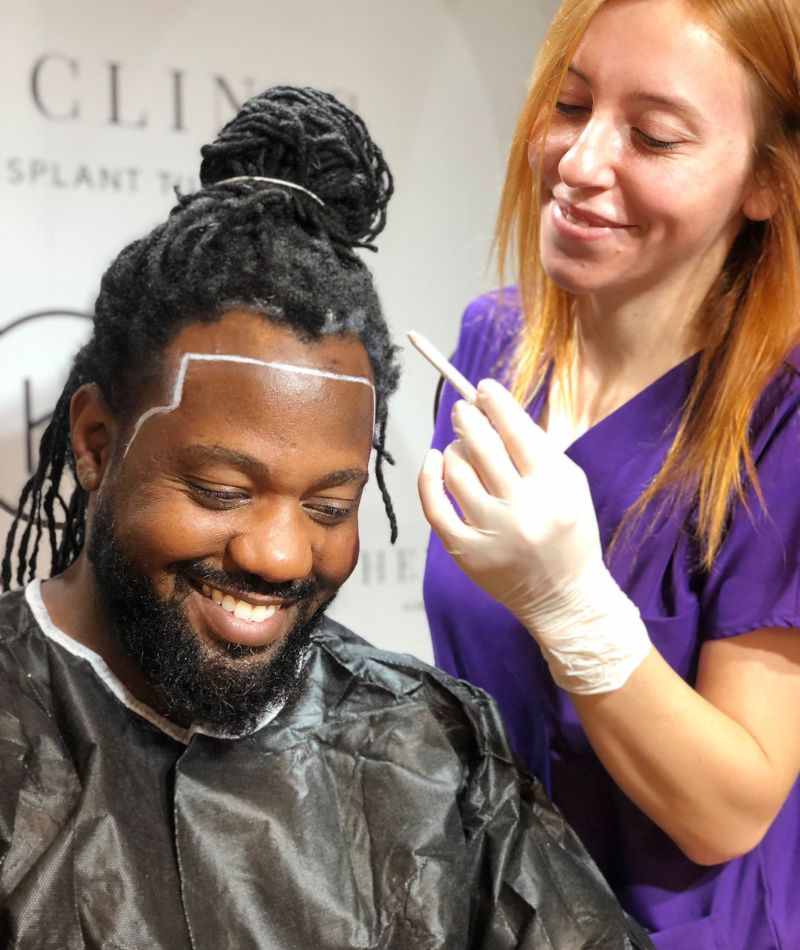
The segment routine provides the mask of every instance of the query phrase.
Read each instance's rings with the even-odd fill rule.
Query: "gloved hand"
[[[478,387],[478,408],[460,400],[453,409],[453,424],[458,440],[447,447],[443,456],[434,450],[427,455],[420,477],[420,494],[426,517],[457,564],[487,593],[512,611],[539,642],[557,684],[574,693],[598,693],[620,688],[645,657],[651,644],[637,608],[620,589],[603,563],[597,521],[584,471],[554,446],[507,390],[494,380],[483,380]],[[461,510],[460,518],[445,494],[445,486]]]

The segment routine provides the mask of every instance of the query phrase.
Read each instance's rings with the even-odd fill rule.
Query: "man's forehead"
[[[135,439],[150,420],[168,415],[179,409],[192,396],[209,393],[209,379],[223,374],[222,385],[215,391],[224,393],[223,398],[233,398],[232,389],[224,384],[230,382],[233,387],[237,378],[241,381],[243,375],[258,383],[263,393],[280,393],[283,397],[331,410],[335,409],[337,389],[341,387],[355,387],[363,393],[363,397],[357,400],[357,405],[368,409],[370,432],[375,425],[375,392],[373,382],[365,376],[282,360],[261,359],[236,353],[185,352],[177,354],[177,366],[173,360],[171,368],[165,366],[163,397],[143,411],[134,424],[123,454],[127,454]],[[346,395],[351,397],[356,394],[351,391]]]

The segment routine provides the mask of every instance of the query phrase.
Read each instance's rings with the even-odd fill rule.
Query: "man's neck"
[[[105,617],[98,593],[94,576],[84,550],[66,571],[42,583],[41,587],[42,599],[53,624],[69,637],[99,655],[118,679],[137,699],[156,711],[163,714],[159,701],[134,662],[113,634]]]

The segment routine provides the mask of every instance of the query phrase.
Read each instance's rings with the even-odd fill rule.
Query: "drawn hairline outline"
[[[123,451],[122,458],[126,457],[131,445],[146,421],[155,415],[164,415],[176,410],[182,402],[184,384],[190,362],[227,362],[258,366],[299,374],[362,384],[369,387],[373,398],[373,427],[375,416],[375,389],[373,383],[365,377],[341,374],[326,370],[282,362],[261,360],[253,358],[227,354],[213,354],[189,352],[182,355],[173,385],[169,404],[152,407],[144,412],[137,421]]]

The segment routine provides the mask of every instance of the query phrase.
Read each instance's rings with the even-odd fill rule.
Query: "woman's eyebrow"
[[[671,111],[681,114],[687,119],[694,122],[702,122],[703,116],[699,109],[686,98],[679,96],[669,96],[656,93],[642,92],[634,93],[633,98],[638,101],[642,101],[665,107]]]
[[[591,82],[588,76],[580,70],[573,64],[569,66],[568,71],[569,73],[574,75],[582,81],[591,87]]]
[[[661,106],[683,115],[688,120],[699,123],[703,118],[702,114],[698,108],[686,98],[678,95],[669,95],[641,90],[633,93],[630,97],[635,100]],[[573,64],[569,67],[568,72],[576,77],[591,88],[592,84],[590,77]]]

